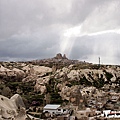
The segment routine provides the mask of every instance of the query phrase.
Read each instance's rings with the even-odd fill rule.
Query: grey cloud
[[[49,1],[49,0],[44,1],[42,0],[37,0],[35,1],[31,0],[27,0],[23,1],[19,0],[15,1],[16,0],[3,0],[5,1],[1,1],[0,8],[1,8],[0,12],[1,20],[0,25],[2,29],[1,30],[0,35],[4,37],[8,35],[8,36],[13,34],[16,32],[24,31],[24,29],[34,30],[35,29],[53,24],[69,24],[73,25],[74,24],[78,24],[84,21],[89,14],[94,11],[94,10],[100,2],[92,0],[91,1],[85,0],[72,0],[71,2],[65,1],[60,2],[60,0],[57,1],[57,2],[54,0]],[[101,4],[104,4],[104,1],[102,1]]]
[[[29,34],[31,33],[21,34],[17,34],[8,39],[4,40],[5,41],[0,41],[0,56],[4,57],[8,56],[6,57],[11,57],[16,58],[17,56],[20,60],[20,58],[26,58],[28,59],[33,58],[31,59],[37,58],[35,59],[40,58],[44,58],[45,56],[49,57],[55,55],[59,48],[59,41],[58,41],[60,36],[55,32],[59,32],[57,31],[53,31],[51,32],[46,30],[46,32],[45,33],[43,29],[42,29],[40,33],[41,34],[34,32],[36,33]]]
[[[88,36],[87,34],[105,31],[110,30],[120,29],[120,19],[119,15],[120,7],[120,1],[118,0],[60,0],[21,0],[0,0],[0,60],[15,60],[20,59],[18,60],[25,59],[25,60],[32,59],[37,59],[50,57],[55,55],[56,53],[61,51],[60,45],[65,43],[66,41],[63,36],[64,36],[64,31],[70,28],[73,28],[79,25],[82,26],[81,30],[81,34],[86,33],[85,36],[80,37],[78,36],[71,36],[69,42],[73,43],[71,44],[72,48],[69,57],[72,59],[84,59],[89,61],[89,56],[99,56],[97,55],[106,56],[103,54],[108,54],[108,49],[112,49],[111,52],[114,51],[114,55],[109,57],[114,57],[118,62],[119,58],[119,52],[120,50],[118,46],[119,42],[120,35],[115,33],[109,33],[93,36]],[[116,63],[116,61],[113,62]]]
[[[79,59],[83,61],[85,60],[86,61],[90,61],[91,59],[91,63],[93,61],[96,63],[98,63],[98,57],[102,57],[101,58],[102,63],[107,64],[119,64],[120,58],[119,54],[120,52],[120,47],[119,49],[120,40],[119,42],[120,35],[118,34],[105,33],[105,34],[94,36],[88,36],[78,37],[75,41],[75,43],[72,49],[70,56],[70,58],[75,59],[73,58],[78,59]],[[92,58],[89,58],[90,57]]]
[[[102,31],[106,30],[119,29],[120,29],[120,21],[119,23],[120,19],[119,15],[120,5],[120,1],[116,0],[114,1],[109,1],[108,3],[108,1],[103,4],[100,4],[102,5],[95,8],[97,9],[94,9],[94,11],[90,13],[90,14],[84,22],[83,21],[82,27],[82,31],[85,32],[90,33]],[[87,27],[87,30],[86,29]]]
[[[85,37],[79,37],[76,39],[70,54],[70,58],[73,59],[82,59],[88,56],[88,55],[93,53],[93,49],[90,48],[93,48],[94,40],[90,38],[88,38],[84,36]]]

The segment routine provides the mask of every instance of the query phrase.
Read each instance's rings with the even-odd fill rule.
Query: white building
[[[104,110],[103,113],[104,117],[109,118],[120,118],[120,111],[114,111],[108,110]]]
[[[43,108],[43,112],[48,112],[52,115],[53,114],[59,115],[57,114],[65,114],[69,112],[68,109],[65,109],[63,108],[59,105],[52,104],[48,104]]]

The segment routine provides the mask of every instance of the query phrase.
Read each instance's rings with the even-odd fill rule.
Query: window
[[[67,109],[63,109],[63,112],[67,111],[65,110]]]

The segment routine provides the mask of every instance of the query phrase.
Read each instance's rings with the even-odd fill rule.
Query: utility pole
[[[100,56],[99,58],[99,67],[100,65]]]

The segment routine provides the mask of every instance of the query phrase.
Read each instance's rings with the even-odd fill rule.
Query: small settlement
[[[102,93],[96,93],[92,94],[93,90],[95,93],[94,88],[95,87],[91,87],[91,90],[89,87],[87,90],[87,87],[85,92],[85,89],[81,89],[84,91],[80,91],[80,90],[78,87],[71,95],[69,102],[70,101],[68,105],[64,106],[63,106],[59,104],[46,104],[43,109],[44,118],[42,115],[41,117],[42,119],[46,119],[63,120],[75,120],[73,119],[80,120],[108,120],[113,118],[116,119],[120,119],[120,94],[113,91],[106,92]],[[89,89],[89,94],[88,98],[84,99],[84,94],[82,94],[88,91]]]

